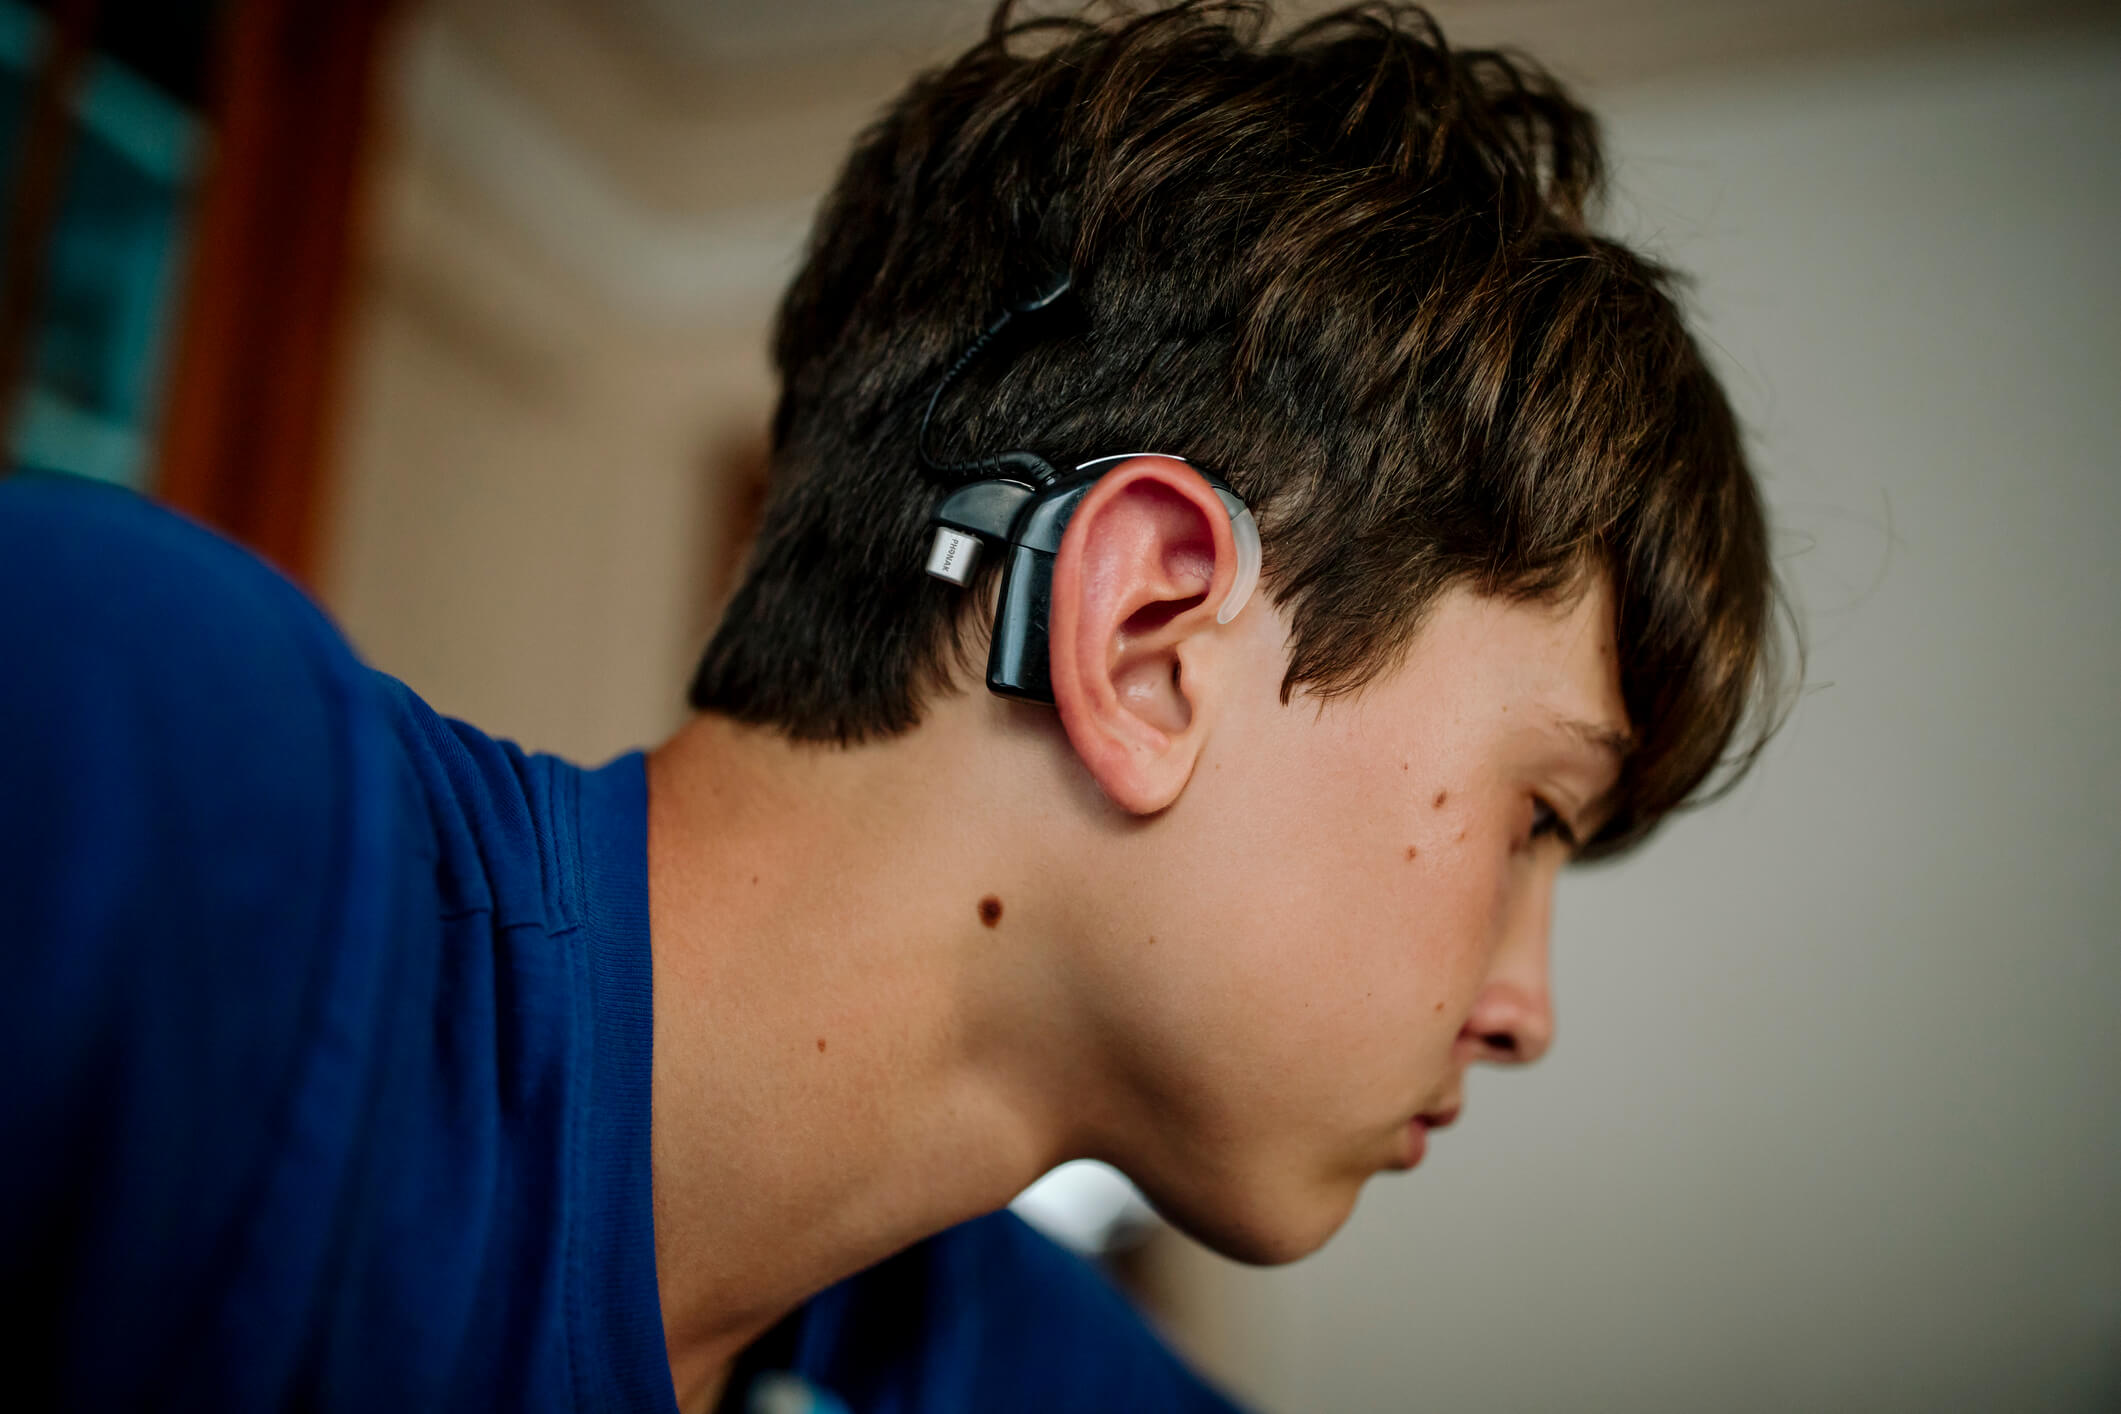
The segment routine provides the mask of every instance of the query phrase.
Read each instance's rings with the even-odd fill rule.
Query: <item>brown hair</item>
[[[924,526],[940,491],[919,466],[914,438],[925,396],[951,358],[1005,305],[1069,271],[1075,287],[1007,357],[983,357],[937,409],[935,444],[948,449],[1033,449],[1058,464],[1124,449],[1169,450],[1221,473],[1256,511],[1266,552],[1263,586],[1294,624],[1284,693],[1347,694],[1397,662],[1439,591],[1456,583],[1518,597],[1560,597],[1602,569],[1614,585],[1624,698],[1638,737],[1595,854],[1632,844],[1728,763],[1732,781],[1766,738],[1762,684],[1773,681],[1775,589],[1762,511],[1731,410],[1674,304],[1670,272],[1588,228],[1603,169],[1595,120],[1537,65],[1505,52],[1451,50],[1425,11],[1388,3],[1342,10],[1277,35],[1257,3],[1189,3],[1136,16],[1015,20],[1004,2],[983,43],[915,81],[854,146],[779,314],[773,485],[747,574],[698,669],[691,702],[800,737],[850,743],[911,728],[928,693],[952,688],[968,667],[967,596],[924,576]]]

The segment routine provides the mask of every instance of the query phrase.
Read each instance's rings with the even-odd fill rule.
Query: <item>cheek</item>
[[[1270,1050],[1285,1079],[1322,1077],[1352,1097],[1384,1090],[1398,1097],[1434,1078],[1423,1073],[1443,1063],[1471,1005],[1490,951],[1500,870],[1493,843],[1445,787],[1408,788],[1416,768],[1375,771],[1360,752],[1287,749],[1268,755],[1242,777],[1205,762],[1204,788],[1181,799],[1217,843],[1213,873],[1223,884],[1199,920],[1215,945],[1219,983],[1255,1028],[1249,1045]]]
[[[1386,951],[1371,962],[1371,974],[1391,982],[1364,998],[1368,1027],[1403,1055],[1412,1054],[1424,1068],[1445,1067],[1489,967],[1496,931],[1497,868],[1487,856],[1447,837],[1433,848],[1417,844],[1417,857],[1408,861],[1400,850],[1401,877],[1394,882],[1395,925],[1389,934],[1377,936],[1373,945]]]

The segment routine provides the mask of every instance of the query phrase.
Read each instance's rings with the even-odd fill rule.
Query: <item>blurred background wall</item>
[[[1493,0],[1437,7],[1454,40],[1517,43],[1550,61],[1609,117],[1618,188],[1608,222],[1693,273],[1695,306],[1749,426],[1812,653],[1806,697],[1750,783],[1634,860],[1565,882],[1555,940],[1562,1042],[1543,1067],[1475,1081],[1468,1113],[1412,1179],[1375,1183],[1347,1232],[1320,1256],[1283,1271],[1240,1270],[1164,1233],[1131,1260],[1130,1275],[1186,1350],[1271,1410],[2117,1409],[2121,1399],[2121,889],[2112,860],[2121,774],[2121,579],[2109,541],[2121,525],[2120,20],[2113,7],[1970,0]],[[371,661],[486,729],[589,760],[653,740],[681,720],[683,683],[743,548],[772,396],[764,332],[815,203],[854,132],[912,72],[975,34],[985,6],[960,0],[424,0],[354,6],[202,2],[190,79],[159,80],[166,109],[123,110],[125,57],[100,50],[73,98],[83,132],[166,131],[130,159],[172,194],[143,206],[134,324],[104,384],[37,375],[104,421],[54,424],[51,398],[13,417],[15,455],[77,460],[225,523],[312,584]],[[276,101],[312,114],[281,147],[336,152],[344,178],[321,194],[243,127]],[[0,3],[0,65],[17,52],[21,112],[57,6]],[[208,51],[249,53],[250,107],[213,95]],[[358,15],[336,38],[317,15]]]

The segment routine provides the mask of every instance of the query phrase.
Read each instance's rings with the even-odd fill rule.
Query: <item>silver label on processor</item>
[[[981,547],[979,538],[945,527],[937,529],[926,567],[927,574],[962,587],[968,584],[975,570]]]

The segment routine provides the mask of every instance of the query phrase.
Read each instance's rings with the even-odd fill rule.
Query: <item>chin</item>
[[[1302,1191],[1251,1194],[1238,1201],[1216,1201],[1217,1195],[1193,1193],[1175,1201],[1152,1195],[1156,1207],[1174,1226],[1219,1255],[1253,1266],[1275,1266],[1294,1262],[1319,1250],[1344,1224],[1352,1212],[1361,1188],[1357,1185],[1313,1186]]]

